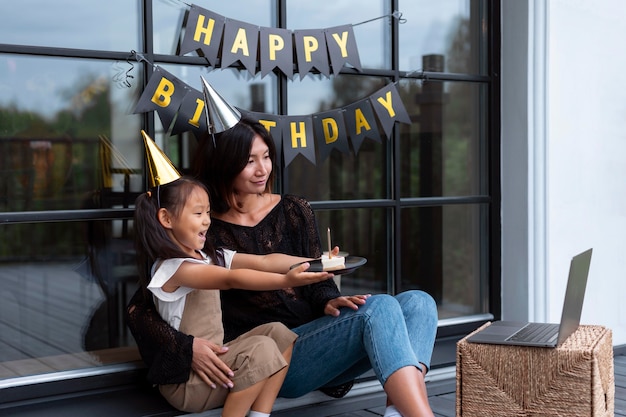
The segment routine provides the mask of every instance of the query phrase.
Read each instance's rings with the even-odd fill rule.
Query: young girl
[[[333,274],[305,272],[309,265],[305,263],[290,270],[290,266],[307,259],[280,254],[254,255],[238,253],[228,250],[216,250],[206,243],[206,234],[211,222],[208,193],[204,185],[193,179],[182,177],[141,195],[136,199],[135,216],[135,234],[142,287],[152,291],[159,314],[174,328],[199,338],[207,339],[220,347],[224,343],[219,289],[242,288],[253,290],[267,290],[300,286],[328,279]],[[268,416],[285,377],[296,335],[281,323],[273,322],[257,327],[224,345],[219,356],[224,366],[201,376],[192,371],[185,383],[159,385],[160,393],[175,407],[183,411],[196,412],[223,406],[223,417],[242,417],[251,409],[249,416]],[[152,265],[149,283],[147,268]]]

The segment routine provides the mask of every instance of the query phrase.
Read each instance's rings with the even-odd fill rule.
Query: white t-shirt
[[[175,258],[167,259],[163,261],[157,260],[152,267],[151,273],[152,277],[150,282],[148,288],[153,294],[155,304],[161,317],[178,331],[185,305],[186,295],[195,289],[181,286],[173,292],[165,292],[162,287],[172,276],[178,269],[183,262],[188,262],[210,264],[212,263],[211,259],[207,257],[205,253],[200,251],[203,259],[187,258]],[[226,268],[230,269],[235,252],[227,249],[223,249]]]

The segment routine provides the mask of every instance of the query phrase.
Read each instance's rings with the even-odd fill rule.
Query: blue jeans
[[[335,386],[351,381],[371,369],[383,386],[391,374],[405,366],[419,366],[420,362],[429,367],[435,340],[438,320],[436,303],[431,296],[424,292],[412,289],[394,296],[385,294],[373,295],[356,311],[344,307],[339,317],[325,316],[293,329],[299,336],[295,343],[289,370],[279,395],[283,397],[294,398],[325,386]]]

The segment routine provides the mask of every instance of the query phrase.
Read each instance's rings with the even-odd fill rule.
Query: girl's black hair
[[[201,139],[199,148],[195,155],[192,166],[194,175],[208,187],[213,212],[224,213],[231,207],[234,190],[233,184],[235,179],[248,163],[253,141],[256,135],[260,136],[268,147],[270,159],[274,167],[276,159],[276,149],[273,138],[265,127],[257,121],[244,117],[233,127],[215,136],[215,146],[212,138],[208,135]],[[273,168],[267,180],[265,192],[271,192],[273,188],[275,170]]]
[[[134,226],[135,245],[141,286],[145,289],[150,280],[150,268],[157,259],[184,258],[189,257],[176,243],[171,240],[165,229],[158,220],[158,212],[160,208],[165,208],[174,216],[178,216],[182,210],[189,196],[195,188],[200,188],[208,193],[206,187],[198,180],[187,177],[182,177],[172,182],[153,188],[147,193],[140,194],[135,201]],[[211,259],[215,259],[215,248],[207,241],[204,251]]]

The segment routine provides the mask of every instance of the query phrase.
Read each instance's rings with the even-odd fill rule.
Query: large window
[[[345,68],[329,77],[315,72],[290,78],[279,72],[253,76],[236,62],[229,68],[213,68],[198,54],[177,55],[189,6],[183,1],[151,0],[92,2],[30,0],[3,5],[0,17],[0,183],[0,361],[0,380],[8,385],[44,375],[69,376],[58,372],[138,366],[139,357],[123,320],[123,309],[137,285],[132,238],[132,204],[146,184],[141,129],[145,129],[183,172],[188,169],[198,141],[190,131],[173,135],[154,113],[133,113],[138,99],[156,67],[164,69],[192,87],[201,90],[200,75],[206,78],[228,102],[243,109],[281,115],[304,115],[346,107],[394,82],[412,123],[396,124],[390,135],[368,138],[347,152],[333,151],[326,159],[314,162],[298,154],[288,165],[279,160],[277,192],[301,195],[312,202],[323,237],[330,226],[334,242],[350,253],[368,258],[366,266],[339,279],[343,293],[398,292],[421,287],[436,298],[444,334],[454,334],[456,325],[499,313],[499,301],[489,295],[498,293],[499,239],[498,84],[499,4],[488,0],[386,1],[335,0],[330,4],[265,0],[218,2],[200,6],[227,17],[262,27],[279,27],[294,30],[353,25],[362,69]]]

